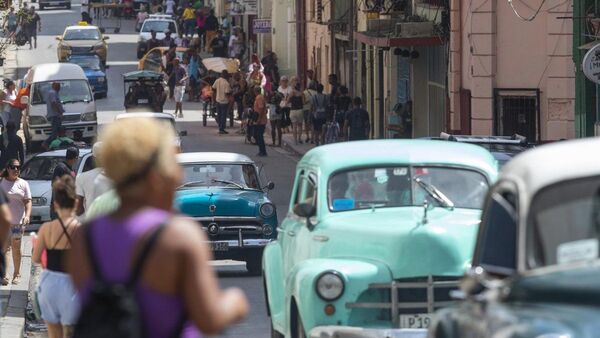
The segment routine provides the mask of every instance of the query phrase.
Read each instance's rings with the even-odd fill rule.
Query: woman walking
[[[303,111],[304,101],[304,96],[301,90],[299,82],[296,82],[291,93],[289,98],[290,106],[290,121],[291,119],[293,137],[295,144],[302,144],[302,126],[304,119]]]
[[[68,256],[68,270],[83,301],[82,319],[94,305],[90,285],[100,277],[107,283],[125,283],[132,274],[132,263],[142,249],[148,253],[139,272],[139,282],[135,283],[136,300],[142,310],[141,316],[144,336],[150,338],[185,337],[199,337],[198,329],[207,335],[216,334],[232,323],[244,317],[248,311],[248,304],[242,291],[236,288],[221,290],[209,262],[212,258],[203,231],[193,222],[172,212],[175,190],[182,184],[182,169],[177,163],[174,146],[175,136],[158,123],[150,119],[123,119],[112,123],[103,130],[100,139],[103,143],[98,159],[106,174],[114,183],[121,205],[114,213],[96,218],[74,236],[72,248]],[[185,318],[185,324],[182,332],[181,325]]]
[[[327,96],[323,92],[324,88],[322,84],[318,84],[316,90],[317,88],[317,94],[312,98],[313,120],[313,137],[314,141],[317,146],[321,145],[324,141],[324,129],[323,127],[326,122],[327,116],[327,108],[328,100]]]
[[[70,250],[74,232],[80,225],[76,217],[76,190],[74,177],[67,175],[55,180],[52,185],[54,199],[52,205],[59,218],[43,224],[39,230],[37,244],[35,245],[32,259],[34,263],[40,264],[42,253],[46,249],[47,257],[47,267],[41,274],[37,290],[39,304],[42,318],[46,323],[49,338],[67,338],[72,336],[72,329],[77,320],[79,312],[79,301],[70,277],[66,272],[65,265],[65,256]]]
[[[0,188],[7,194],[11,213],[11,227],[10,246],[9,248],[12,252],[14,270],[13,274],[12,283],[16,285],[19,284],[21,276],[20,274],[21,260],[22,255],[21,250],[21,241],[25,227],[30,221],[31,211],[32,205],[30,188],[28,182],[19,177],[21,164],[18,159],[10,159],[0,179]],[[6,275],[2,281],[2,285],[6,285],[10,282]]]

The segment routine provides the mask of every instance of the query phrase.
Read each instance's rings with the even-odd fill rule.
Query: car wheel
[[[39,6],[39,10],[44,10],[45,8],[45,6],[40,4]]]
[[[295,334],[294,338],[306,338],[305,330],[301,319],[300,315],[296,309],[296,317]]]
[[[143,52],[138,51],[137,54],[137,58],[140,59],[144,56]]]
[[[208,126],[207,125],[207,115],[206,111],[203,115],[203,120],[202,122],[204,127]]]
[[[65,8],[70,10],[71,8],[71,4],[69,3],[65,6],[67,7]]]
[[[270,326],[271,338],[284,338],[283,334],[280,333],[274,329],[272,324],[272,322]]]
[[[249,274],[253,276],[260,276],[262,273],[262,250],[254,252],[252,254],[246,262],[246,266]]]

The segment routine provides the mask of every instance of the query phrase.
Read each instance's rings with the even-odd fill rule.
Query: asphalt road
[[[188,132],[188,136],[183,138],[183,152],[204,151],[225,151],[242,153],[252,157],[258,164],[264,164],[261,176],[275,183],[275,189],[270,193],[270,197],[276,204],[280,221],[287,212],[295,165],[298,159],[293,155],[279,148],[268,148],[269,156],[265,158],[256,157],[257,147],[244,143],[242,136],[235,134],[235,129],[230,129],[231,134],[224,136],[218,135],[215,123],[211,121],[207,127],[202,127],[200,105],[184,103],[184,119],[178,119],[177,128]],[[122,74],[136,69],[137,63],[135,51],[137,36],[133,28],[133,20],[123,20],[120,34],[112,34],[112,29],[107,29],[109,38],[108,71],[109,90],[108,97],[97,101],[98,118],[101,125],[109,124],[118,113],[123,112],[123,87]],[[221,287],[235,286],[244,289],[251,304],[251,315],[244,321],[232,327],[219,337],[265,338],[269,336],[269,323],[264,302],[264,296],[261,277],[246,277],[244,268],[218,268]],[[38,36],[38,49],[29,50],[28,45],[19,48],[18,55],[19,77],[23,76],[28,68],[35,64],[57,61],[55,36],[62,34],[66,25],[76,24],[80,17],[79,0],[74,0],[72,10],[52,9],[39,12],[42,23],[42,31]],[[173,103],[169,102],[166,107],[166,112],[174,110]],[[114,26],[115,22],[104,21],[105,26]],[[43,338],[43,334],[34,336]]]

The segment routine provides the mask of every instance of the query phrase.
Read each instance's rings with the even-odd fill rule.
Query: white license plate
[[[210,242],[209,244],[211,251],[228,251],[229,249],[228,243],[226,242]]]
[[[432,314],[409,314],[407,315],[400,315],[400,328],[409,328],[414,329],[429,328],[432,320]]]
[[[150,101],[147,99],[139,99],[137,100],[138,104],[146,104]]]

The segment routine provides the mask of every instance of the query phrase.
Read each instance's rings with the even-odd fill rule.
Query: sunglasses
[[[10,164],[9,169],[16,170],[20,170],[20,166],[17,166],[11,165]]]

